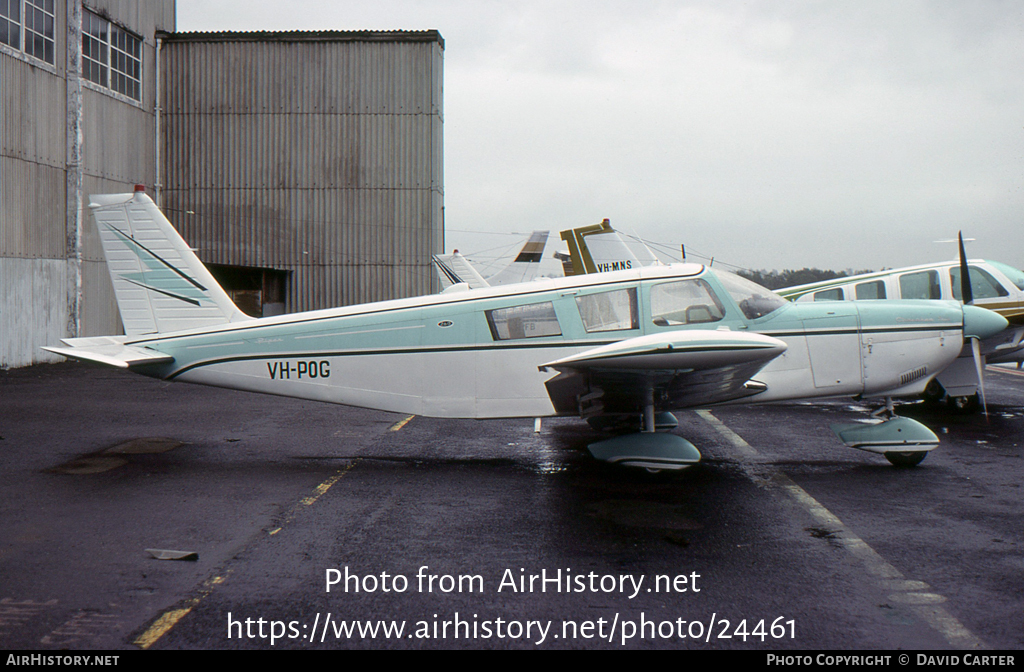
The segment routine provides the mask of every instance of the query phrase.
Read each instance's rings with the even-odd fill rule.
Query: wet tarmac
[[[705,455],[700,464],[677,474],[651,474],[597,463],[584,450],[598,435],[577,419],[520,420],[470,421],[436,420],[151,380],[126,373],[70,363],[0,372],[0,649],[641,648],[785,650],[1014,650],[1024,646],[1020,617],[1024,603],[1024,528],[1020,525],[1024,474],[1024,375],[1000,371],[988,375],[989,415],[957,415],[919,402],[898,409],[932,427],[943,442],[918,468],[896,470],[883,457],[843,447],[828,425],[862,419],[871,407],[851,401],[734,407],[679,413],[681,433]],[[157,560],[169,550],[186,559]]]

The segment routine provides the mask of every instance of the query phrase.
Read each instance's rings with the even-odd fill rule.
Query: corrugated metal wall
[[[79,113],[68,90],[79,80],[68,81],[69,41],[75,33],[69,30],[69,18],[77,9],[66,0],[57,0],[55,12],[55,64],[44,64],[13,50],[0,49],[0,285],[0,367],[18,366],[40,361],[62,360],[39,349],[42,345],[58,343],[62,337],[118,333],[119,323],[112,290],[87,206],[89,194],[129,191],[137,181],[152,184],[155,179],[155,35],[157,30],[174,30],[175,0],[87,0],[86,7],[143,37],[143,101],[127,101],[83,82],[81,100],[81,163],[76,165],[68,141],[72,118]],[[81,184],[80,208],[69,207],[71,186]],[[75,233],[79,222],[81,227],[81,244]],[[81,286],[81,302],[75,295]]]
[[[200,256],[207,262],[290,271],[286,310],[290,312],[428,293],[435,288],[430,256],[441,251],[443,242],[442,103],[443,42],[436,32],[418,33],[183,34],[167,36],[161,51],[164,77],[162,106],[163,151],[162,206]]]

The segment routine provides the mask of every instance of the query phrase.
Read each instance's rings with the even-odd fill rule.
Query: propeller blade
[[[976,338],[971,339],[973,357],[975,364],[979,384],[979,388],[984,414],[987,421],[988,417],[984,380],[984,365],[980,349],[980,340]]]
[[[964,304],[972,304],[974,299],[963,239],[962,232],[958,232],[960,267],[962,298]]]

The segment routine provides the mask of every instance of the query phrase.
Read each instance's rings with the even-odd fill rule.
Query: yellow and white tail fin
[[[239,310],[152,200],[140,187],[132,194],[93,195],[90,204],[99,233],[126,335],[135,336],[217,326],[225,323],[252,319]]]

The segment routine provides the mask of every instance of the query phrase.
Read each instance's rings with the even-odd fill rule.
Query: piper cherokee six
[[[887,397],[920,393],[931,378],[958,357],[965,339],[984,338],[1007,327],[1006,319],[985,309],[948,302],[792,303],[736,275],[694,264],[658,266],[454,292],[255,319],[242,314],[150,198],[139,187],[134,194],[94,195],[91,202],[125,330],[124,336],[67,339],[49,352],[129,369],[153,377],[434,417],[483,418],[578,416],[597,426],[631,424],[635,432],[591,444],[590,452],[600,460],[652,469],[679,469],[699,461],[699,451],[679,435],[656,431],[671,411],[717,404],[844,396]],[[928,428],[912,419],[893,417],[885,422],[834,427],[848,445],[883,454],[897,465],[917,464],[939,441]]]

